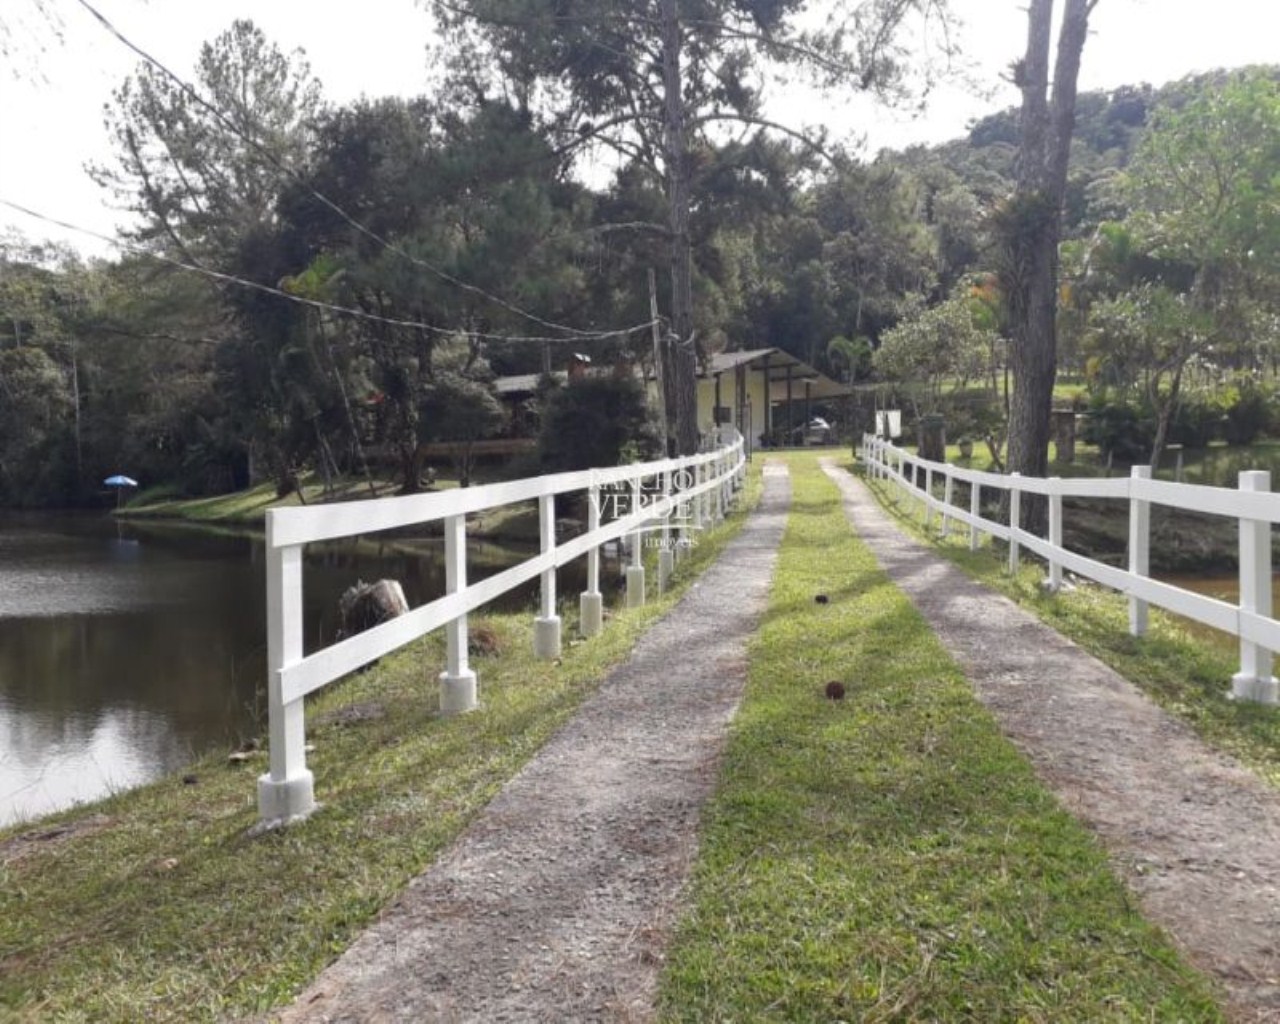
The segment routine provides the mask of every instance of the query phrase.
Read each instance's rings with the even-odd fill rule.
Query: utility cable
[[[184,261],[134,245],[84,227],[46,215],[0,196],[0,204],[34,219],[100,240],[132,254],[151,259],[227,284],[232,284],[283,299],[300,305],[393,326],[410,328],[444,336],[451,336],[465,333],[468,337],[491,341],[512,342],[576,344],[586,340],[602,340],[625,337],[652,328],[652,320],[629,328],[590,333],[581,337],[510,335],[476,332],[461,332],[454,328],[441,327],[418,321],[386,317],[359,309],[292,294],[281,289]]]
[[[287,165],[257,140],[248,135],[192,86],[156,58],[126,37],[110,20],[86,0],[77,0],[105,29],[126,47],[175,83],[181,91],[213,116],[219,124],[249,146],[278,170],[299,184],[315,198],[353,228],[388,250],[459,288],[480,297],[513,313],[549,329],[566,333],[584,341],[599,337],[598,333],[573,327],[543,318],[481,288],[460,279],[428,261],[412,254],[354,218],[335,202],[310,185],[300,173]],[[648,324],[631,329],[638,330],[648,328]]]

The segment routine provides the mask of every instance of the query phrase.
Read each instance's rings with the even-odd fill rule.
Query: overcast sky
[[[72,0],[47,0],[61,22],[61,43],[36,8],[36,0],[3,0],[15,66],[0,70],[0,196],[109,235],[121,218],[83,171],[86,162],[110,157],[101,108],[137,60]],[[430,20],[414,0],[361,0],[356,4],[310,0],[95,0],[95,4],[125,35],[189,79],[200,46],[240,18],[252,18],[281,49],[303,48],[331,103],[386,94],[415,95],[423,90]],[[1083,60],[1081,88],[1108,88],[1145,81],[1156,85],[1196,71],[1280,60],[1274,45],[1280,12],[1273,0],[1100,0]],[[1014,103],[1018,97],[999,77],[1025,45],[1025,0],[952,0],[967,23],[961,42],[991,94],[983,97],[961,89],[942,89],[922,116],[912,117],[852,102],[790,100],[781,114],[802,123],[827,123],[840,133],[855,130],[867,135],[870,150],[958,137],[972,118]],[[0,208],[0,230],[17,227],[30,238],[59,237],[90,254],[108,251],[102,243],[54,230]]]

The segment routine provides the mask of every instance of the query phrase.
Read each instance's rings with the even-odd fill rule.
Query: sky
[[[57,34],[37,8],[38,0],[1,0],[11,66],[0,68],[0,197],[109,235],[124,218],[83,170],[87,162],[110,162],[111,151],[101,114],[114,89],[134,69],[138,58],[107,33],[75,0],[42,0],[60,27]],[[94,0],[95,6],[128,37],[184,77],[190,78],[200,46],[240,18],[252,18],[282,50],[303,49],[328,101],[339,104],[362,96],[415,95],[424,90],[431,21],[416,0],[361,0],[356,4],[299,0]],[[1280,15],[1273,0],[1099,0],[1082,62],[1081,89],[1107,89],[1146,81],[1156,85],[1198,71],[1280,60],[1274,45]],[[782,98],[775,113],[792,122],[829,125],[835,133],[865,135],[868,152],[960,137],[972,119],[1014,104],[1018,97],[1001,76],[1025,46],[1026,0],[952,0],[965,25],[960,41],[982,88],[940,88],[923,114],[890,111],[853,100],[819,99],[796,93]],[[0,236],[14,228],[33,240],[56,237],[93,256],[110,252],[109,246],[82,235],[59,231],[0,207]]]

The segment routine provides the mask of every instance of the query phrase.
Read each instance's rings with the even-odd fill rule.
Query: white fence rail
[[[1271,526],[1280,521],[1280,493],[1271,493],[1269,471],[1240,472],[1238,490],[1152,480],[1149,466],[1134,466],[1130,478],[1035,478],[978,471],[922,459],[872,435],[864,435],[859,453],[872,477],[891,482],[913,501],[919,501],[927,528],[937,515],[943,536],[957,523],[968,527],[970,550],[977,549],[982,533],[1007,542],[1009,571],[1016,572],[1023,547],[1046,562],[1048,587],[1058,589],[1065,569],[1118,591],[1129,597],[1129,631],[1136,636],[1145,634],[1151,604],[1236,636],[1240,647],[1240,668],[1231,679],[1233,698],[1276,704],[1280,685],[1272,674],[1273,651],[1280,650],[1280,624],[1272,616],[1272,571]],[[1153,505],[1226,517],[1239,522],[1239,603],[1234,605],[1149,578],[1150,510]],[[1063,547],[1063,497],[1126,500],[1129,508],[1128,568],[1117,568]],[[1023,492],[1047,496],[1049,510],[1047,538],[1020,528],[1020,505]],[[980,515],[983,489],[1009,492],[1009,522],[996,522]],[[952,503],[955,481],[970,485],[968,509]],[[942,480],[943,498],[935,497],[935,483]]]
[[[268,642],[269,771],[258,780],[259,818],[268,824],[306,817],[315,807],[312,774],[305,764],[305,697],[333,681],[442,626],[446,631],[446,665],[440,677],[440,707],[446,715],[476,708],[476,675],[468,666],[467,614],[535,577],[541,577],[540,612],[535,621],[534,653],[549,660],[560,656],[562,622],[557,614],[556,570],[584,554],[587,558],[587,590],[580,595],[580,631],[587,637],[600,631],[603,617],[599,553],[600,545],[626,537],[631,541],[625,596],[629,607],[644,603],[645,585],[642,549],[644,534],[660,530],[658,587],[663,588],[691,531],[723,517],[746,476],[743,438],[735,431],[725,431],[714,450],[682,458],[546,476],[430,494],[269,511],[266,518]],[[303,656],[302,548],[309,543],[439,521],[444,526],[446,594],[360,634]],[[540,553],[476,584],[467,583],[466,515],[533,499],[539,503]],[[588,499],[586,532],[560,543],[556,539],[555,498],[583,491]]]

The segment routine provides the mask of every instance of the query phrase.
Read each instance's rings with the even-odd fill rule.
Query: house
[[[586,376],[618,372],[617,367],[609,368],[593,367],[591,357],[580,353],[572,353],[566,370],[503,376],[497,377],[491,382],[494,393],[506,408],[509,416],[508,436],[515,438],[531,437],[537,433],[536,415],[531,402],[535,397],[544,378],[550,378],[561,386]]]
[[[736,427],[753,447],[767,443],[790,444],[803,443],[803,431],[813,418],[812,403],[843,397],[850,393],[849,389],[778,347],[743,351],[727,351],[714,354],[699,377],[697,393],[698,427],[703,433],[722,423]]]
[[[782,349],[765,348],[745,351],[726,351],[713,354],[700,372],[697,384],[697,423],[700,434],[709,432],[717,425],[730,425],[739,429],[752,447],[768,443],[787,444],[804,443],[806,425],[813,420],[812,403],[847,396],[850,390]],[[513,410],[513,420],[521,415],[522,404],[536,394],[540,373],[497,378],[493,383],[496,393]],[[592,369],[588,358],[574,355],[568,370],[551,374],[563,383],[587,372],[618,372],[616,367],[608,371]],[[651,402],[656,406],[660,399],[652,371],[647,380]]]

